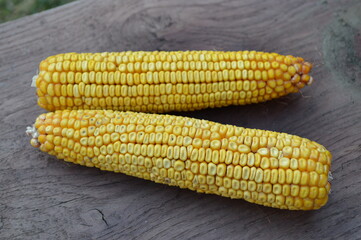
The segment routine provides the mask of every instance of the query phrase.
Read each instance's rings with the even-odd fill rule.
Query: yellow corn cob
[[[328,176],[330,172],[331,154],[320,144],[298,136],[262,130],[250,129],[185,117],[106,110],[64,110],[39,115],[33,127],[28,128],[27,133],[32,135],[31,144],[43,151],[69,162],[110,171],[119,172],[160,183],[186,188],[200,192],[241,199],[267,206],[293,210],[308,210],[317,209],[327,203],[330,186]]]
[[[211,51],[176,51],[174,52],[146,52],[92,53],[71,53],[61,54],[49,57],[40,63],[40,73],[35,76],[39,106],[51,111],[65,109],[99,109],[126,110],[148,112],[186,111],[233,105],[241,105],[262,102],[296,92],[307,84],[311,84],[313,80],[308,74],[311,68],[311,64],[298,57],[284,56],[274,53],[269,53],[250,51],[231,52]]]

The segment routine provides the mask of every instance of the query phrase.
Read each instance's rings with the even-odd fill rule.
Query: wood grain
[[[281,239],[358,239],[361,235],[361,120],[361,34],[360,1],[354,0],[326,1],[246,0],[242,1],[222,0],[187,1],[165,0],[121,0],[87,1],[83,0],[0,25],[0,228],[0,239]],[[334,179],[329,203],[320,210],[309,212],[295,212],[262,207],[239,200],[235,200],[178,189],[118,174],[67,164],[32,148],[24,132],[26,126],[32,124],[38,114],[45,112],[36,105],[35,90],[29,85],[41,59],[51,55],[69,51],[86,52],[137,50],[183,50],[187,49],[240,50],[244,49],[276,52],[301,56],[314,63],[313,77],[316,83],[296,94],[262,104],[240,107],[232,107],[174,114],[189,116],[248,127],[287,132],[312,139],[326,146],[334,155],[332,168]]]

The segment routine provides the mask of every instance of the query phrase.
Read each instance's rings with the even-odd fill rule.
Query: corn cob
[[[232,198],[238,198],[266,206],[294,210],[308,210],[317,209],[327,203],[330,186],[328,176],[330,172],[331,154],[321,145],[307,139],[283,133],[251,129],[221,124],[209,121],[177,116],[127,112],[120,112],[109,110],[61,110],[40,115],[33,126],[28,128],[27,133],[32,136],[31,145],[60,159],[78,164],[126,174],[160,183],[186,188],[199,192],[215,194]]]
[[[40,72],[34,79],[37,88],[38,104],[49,111],[67,109],[108,109],[126,111],[157,112],[182,111],[188,111],[233,105],[241,105],[266,101],[291,93],[296,92],[307,84],[311,84],[313,80],[308,74],[311,68],[311,64],[298,57],[284,56],[274,53],[269,53],[250,51],[231,52],[211,51],[179,51],[177,52],[155,52],[71,53],[61,54],[49,57],[40,63]]]

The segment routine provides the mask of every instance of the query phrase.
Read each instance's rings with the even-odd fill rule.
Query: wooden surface
[[[360,17],[361,5],[360,0],[321,1],[253,0],[233,1],[229,0],[185,1],[168,0],[152,1],[114,0],[94,1],[78,1],[64,6],[0,25],[0,239],[222,239],[361,239],[361,233],[361,21]],[[233,200],[211,195],[204,195],[127,176],[64,163],[31,147],[24,131],[43,110],[36,105],[35,88],[30,88],[31,78],[36,72],[40,61],[49,55],[73,51],[84,52],[136,50],[184,50],[188,49],[240,50],[244,49],[268,51],[301,56],[314,63],[313,76],[316,82],[299,93],[266,103],[250,106],[225,108],[175,114],[197,117],[240,126],[287,132],[314,140],[326,146],[333,154],[332,172],[334,177],[329,203],[319,211],[295,212],[258,206],[241,200]]]

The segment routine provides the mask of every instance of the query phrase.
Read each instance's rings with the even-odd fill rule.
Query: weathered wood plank
[[[223,0],[185,1],[167,0],[151,1],[112,0],[98,1],[79,1],[45,12],[0,25],[0,131],[2,135],[0,143],[0,239],[7,239],[181,239],[239,239],[355,239],[361,237],[361,190],[358,186],[361,182],[361,110],[361,56],[360,17],[361,5],[359,1],[298,1],[274,0],[270,1],[252,0],[239,1]],[[205,49],[234,50],[247,49],[276,52],[301,56],[315,64],[313,72],[315,83],[298,94],[294,94],[271,102],[250,106],[225,108],[175,114],[200,118],[242,126],[288,132],[315,140],[326,146],[334,155],[332,170],[334,179],[329,203],[319,211],[309,212],[292,212],[257,206],[240,200],[233,200],[211,195],[203,195],[153,183],[119,174],[105,172],[64,163],[33,149],[24,135],[25,127],[33,122],[36,116],[44,111],[37,106],[34,89],[30,87],[31,77],[35,74],[39,61],[50,55],[62,52],[141,50],[183,50],[187,49]]]

